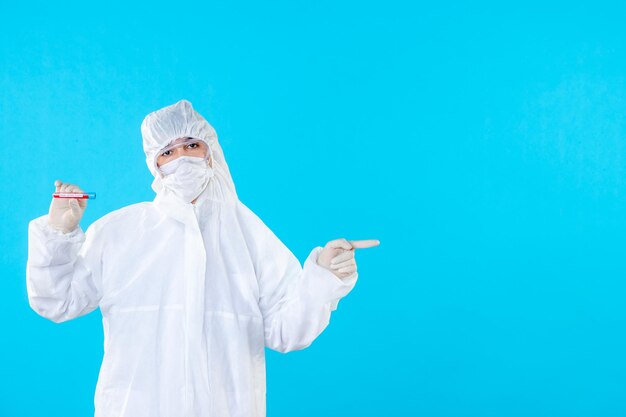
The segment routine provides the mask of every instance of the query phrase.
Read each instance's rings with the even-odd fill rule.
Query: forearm
[[[62,322],[84,314],[94,309],[94,299],[88,295],[98,292],[86,279],[90,272],[77,263],[80,250],[85,241],[85,233],[79,228],[68,234],[62,234],[49,227],[47,223],[47,216],[42,216],[32,221],[29,225],[28,248],[28,258],[26,270],[27,288],[29,304],[38,314],[55,322]]]
[[[265,317],[265,329],[266,345],[276,351],[287,352],[306,348],[318,337],[329,324],[331,312],[337,308],[338,301],[354,288],[357,278],[357,273],[343,279],[338,278],[332,272],[316,263],[317,257],[322,248],[317,246],[309,255],[299,276],[293,281],[289,290],[280,304],[272,313]]]

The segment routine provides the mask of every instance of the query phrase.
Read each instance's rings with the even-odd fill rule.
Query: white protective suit
[[[38,314],[55,322],[63,322],[88,313],[99,307],[103,316],[104,354],[95,394],[95,417],[260,417],[266,414],[266,392],[264,346],[282,352],[306,348],[324,330],[340,299],[355,286],[357,273],[342,279],[315,263],[322,246],[312,249],[303,266],[294,255],[256,215],[237,198],[233,182],[215,131],[192,107],[188,101],[183,100],[148,115],[141,126],[147,163],[155,179],[152,185],[157,194],[154,201],[134,204],[112,212],[93,223],[85,233],[79,228],[65,235],[49,227],[46,214],[30,222],[27,273],[27,288],[30,305]],[[195,205],[184,202],[163,187],[154,162],[158,152],[172,140],[185,136],[204,139],[210,146],[215,174]]]

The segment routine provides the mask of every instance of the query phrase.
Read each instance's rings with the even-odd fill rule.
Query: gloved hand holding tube
[[[86,199],[62,198],[53,198],[49,210],[48,222],[51,227],[64,233],[68,233],[76,229],[79,224],[85,210],[87,203]],[[82,193],[82,189],[76,185],[67,183],[63,184],[59,179],[54,182],[55,188],[55,192]]]

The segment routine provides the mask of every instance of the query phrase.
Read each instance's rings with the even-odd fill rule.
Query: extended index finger
[[[349,240],[350,245],[351,244],[354,249],[367,248],[368,248],[380,245],[380,241],[375,239],[371,239],[367,240]]]

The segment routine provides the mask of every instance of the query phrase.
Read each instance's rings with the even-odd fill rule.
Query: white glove
[[[331,271],[339,278],[344,278],[349,276],[356,272],[356,263],[354,255],[354,249],[361,248],[367,248],[380,245],[378,240],[347,240],[342,238],[328,242],[318,256],[317,264]]]
[[[68,233],[76,229],[82,217],[87,204],[87,200],[81,199],[52,198],[49,210],[48,222],[51,227],[64,233]],[[70,184],[64,184],[59,180],[55,181],[56,192],[76,192],[81,193],[84,191],[80,187]]]

